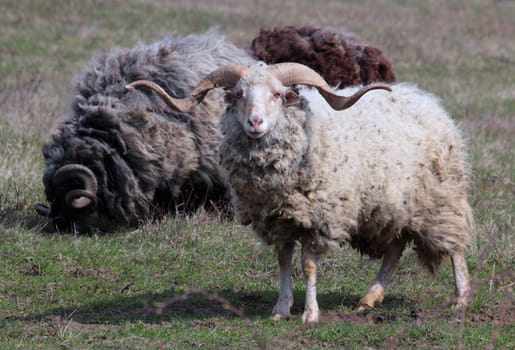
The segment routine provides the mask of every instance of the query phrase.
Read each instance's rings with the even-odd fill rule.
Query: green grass
[[[419,349],[515,349],[514,270],[515,232],[514,228],[515,180],[515,40],[515,3],[508,1],[325,1],[278,1],[265,6],[258,2],[233,0],[184,2],[131,0],[127,1],[0,0],[0,217],[0,349],[155,349],[216,348],[239,349],[273,348],[292,349],[381,349],[386,348]],[[262,249],[248,228],[201,212],[189,218],[166,218],[160,222],[146,224],[136,230],[122,228],[108,234],[85,236],[44,234],[44,222],[34,213],[33,204],[45,201],[41,178],[43,166],[40,148],[67,109],[70,82],[95,52],[115,46],[131,46],[139,41],[152,42],[169,32],[188,33],[219,25],[236,43],[247,47],[261,26],[323,24],[346,27],[382,49],[392,62],[399,81],[410,81],[441,96],[443,103],[460,124],[468,140],[473,174],[470,196],[478,231],[466,257],[474,284],[474,296],[462,322],[461,315],[445,305],[453,293],[452,272],[447,262],[434,277],[419,268],[414,252],[407,249],[383,303],[367,315],[358,317],[352,310],[377,271],[379,262],[369,260],[347,247],[321,258],[318,288],[322,322],[309,328],[299,324],[304,297],[298,254],[295,258],[293,319],[277,323],[268,319],[278,293],[277,266],[272,250]]]

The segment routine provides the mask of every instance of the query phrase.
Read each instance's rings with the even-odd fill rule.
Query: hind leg
[[[455,296],[454,305],[460,308],[467,305],[470,291],[469,276],[467,267],[463,252],[451,254],[451,260],[455,282]]]
[[[389,282],[393,274],[393,272],[399,261],[405,246],[405,241],[394,240],[387,248],[384,254],[382,263],[379,271],[372,283],[367,293],[361,298],[356,312],[362,312],[372,308],[383,300],[386,286]]]

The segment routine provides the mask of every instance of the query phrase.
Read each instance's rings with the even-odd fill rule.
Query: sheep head
[[[40,215],[51,218],[53,223],[56,228],[64,230],[72,227],[74,233],[87,231],[86,224],[92,209],[96,208],[98,184],[95,176],[89,168],[80,164],[68,164],[61,167],[52,175],[51,179],[46,179],[51,185],[52,192],[50,208],[42,204],[37,204],[35,208]]]
[[[181,112],[188,112],[203,99],[209,90],[218,87],[228,88],[227,98],[229,102],[239,114],[238,118],[247,135],[252,138],[259,139],[268,132],[282,114],[282,107],[298,101],[298,96],[290,87],[297,85],[306,85],[315,87],[334,110],[342,110],[350,107],[355,103],[367,92],[374,89],[392,90],[388,85],[376,83],[365,86],[349,97],[338,95],[319,74],[308,67],[297,63],[281,63],[269,66],[263,63],[259,63],[251,67],[239,65],[231,65],[219,68],[204,78],[192,92],[191,97],[183,99],[177,99],[170,96],[163,89],[153,82],[143,80],[135,81],[125,87],[130,88],[144,86],[154,90],[173,110]]]

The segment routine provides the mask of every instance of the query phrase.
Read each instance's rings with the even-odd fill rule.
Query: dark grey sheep
[[[124,86],[135,79],[148,79],[158,82],[170,95],[186,97],[201,78],[218,67],[232,63],[249,64],[255,61],[246,52],[225,39],[216,29],[183,37],[173,35],[149,45],[140,44],[133,48],[115,48],[92,59],[76,80],[69,114],[61,121],[49,142],[42,147],[45,164],[43,181],[50,208],[40,204],[35,207],[39,213],[49,217],[58,230],[88,231],[91,213],[97,212],[112,222],[132,225],[169,210],[192,210],[204,204],[223,204],[226,199],[226,188],[223,175],[219,166],[218,147],[221,137],[218,127],[219,117],[225,106],[219,92],[209,94],[199,107],[190,113],[171,113],[159,98],[147,90],[126,90]]]

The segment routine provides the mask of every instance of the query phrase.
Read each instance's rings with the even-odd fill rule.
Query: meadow
[[[515,349],[515,140],[515,1],[505,0],[388,0],[266,1],[236,0],[125,0],[0,0],[0,349],[389,349]],[[113,232],[87,235],[51,234],[44,232],[45,221],[34,212],[35,203],[46,201],[41,178],[44,164],[40,149],[69,107],[71,81],[94,54],[115,46],[132,47],[138,42],[150,43],[170,33],[185,34],[219,26],[229,39],[246,48],[262,27],[311,24],[343,27],[382,50],[391,61],[398,81],[409,81],[440,96],[467,138],[473,174],[469,199],[473,208],[478,231],[467,252],[467,261],[473,284],[472,300],[463,314],[446,306],[454,290],[450,263],[445,263],[434,277],[421,268],[412,249],[406,250],[383,303],[366,315],[355,315],[354,308],[380,266],[347,246],[321,258],[318,287],[321,322],[313,326],[300,325],[304,294],[298,254],[294,258],[294,315],[289,321],[275,322],[269,318],[278,293],[277,265],[274,252],[261,246],[247,227],[202,211],[188,217],[167,217],[160,221],[146,223],[137,229],[120,228]]]

